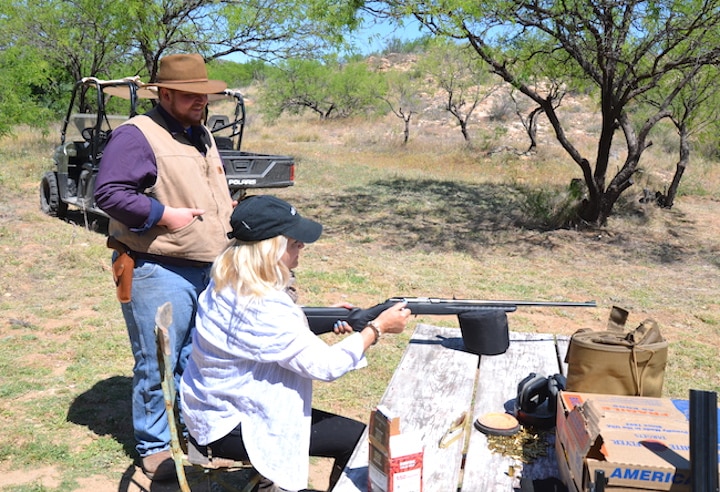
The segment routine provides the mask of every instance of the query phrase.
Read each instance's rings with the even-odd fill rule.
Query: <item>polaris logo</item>
[[[258,184],[257,183],[257,179],[233,179],[231,178],[226,181],[228,181],[228,185],[233,186],[254,185]]]

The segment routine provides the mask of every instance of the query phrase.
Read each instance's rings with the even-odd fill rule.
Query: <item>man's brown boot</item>
[[[171,479],[176,477],[175,463],[169,450],[165,450],[142,458],[142,469],[146,476],[152,480],[157,480],[159,481]]]

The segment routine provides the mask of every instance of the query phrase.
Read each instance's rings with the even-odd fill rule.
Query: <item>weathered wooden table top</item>
[[[424,446],[423,492],[445,492],[458,490],[466,492],[513,490],[519,484],[519,476],[535,479],[558,475],[551,439],[548,443],[547,455],[536,458],[532,463],[525,464],[507,455],[492,451],[488,445],[488,437],[474,428],[473,423],[478,416],[491,412],[511,411],[517,392],[517,384],[531,372],[544,375],[565,374],[564,361],[568,338],[557,339],[552,335],[510,332],[510,347],[505,354],[480,357],[465,350],[459,329],[419,324],[416,329],[380,403],[401,417],[401,432],[420,432]],[[367,492],[368,460],[367,431],[360,440],[342,477],[334,488],[334,492]],[[468,417],[462,437],[445,448],[438,445],[450,426],[465,412]]]

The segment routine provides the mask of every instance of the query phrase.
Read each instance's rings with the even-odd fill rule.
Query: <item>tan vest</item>
[[[144,192],[166,206],[204,209],[206,214],[194,218],[191,223],[178,230],[172,231],[157,225],[142,234],[130,231],[127,226],[115,220],[110,220],[109,233],[134,251],[212,263],[229,243],[226,233],[230,231],[230,216],[232,212],[232,202],[220,156],[214,142],[205,157],[192,146],[176,141],[170,133],[147,116],[141,115],[132,118],[123,124],[135,125],[145,136],[155,155],[157,166],[157,182]]]

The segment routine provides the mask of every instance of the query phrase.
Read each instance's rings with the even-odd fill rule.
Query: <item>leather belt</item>
[[[182,267],[205,268],[212,266],[212,262],[206,262],[176,257],[173,257],[133,251],[131,254],[134,258],[173,266]]]

